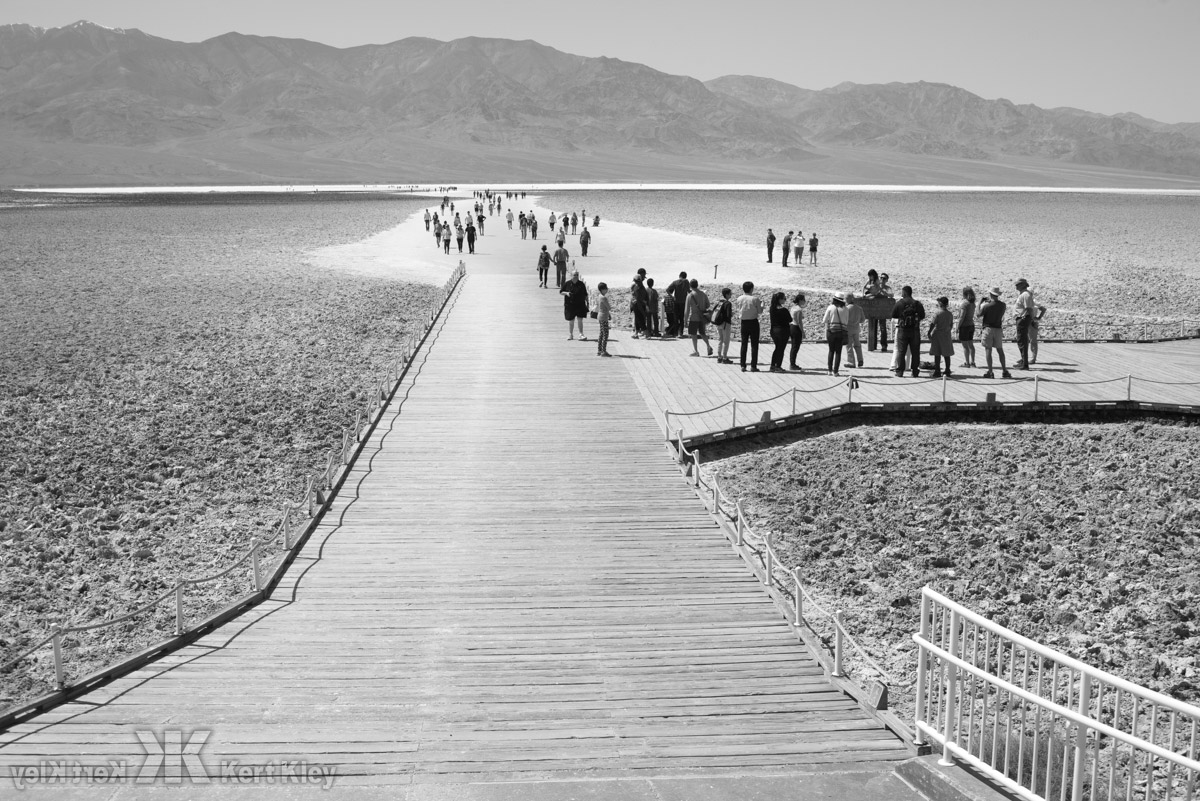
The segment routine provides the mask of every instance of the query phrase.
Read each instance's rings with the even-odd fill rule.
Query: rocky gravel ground
[[[918,629],[919,590],[926,584],[996,622],[1092,665],[1194,704],[1200,700],[1200,504],[1194,489],[1200,481],[1200,425],[1129,421],[1117,424],[1011,425],[886,425],[835,430],[781,446],[740,453],[731,446],[704,448],[706,471],[716,472],[727,496],[740,499],[756,533],[777,532],[786,567],[796,567],[826,609],[844,609],[849,629],[899,682],[892,690],[903,716],[909,718],[916,663],[909,635]]]
[[[0,276],[5,311],[0,324],[0,574],[0,666],[45,635],[52,621],[76,624],[116,617],[170,589],[178,579],[225,568],[277,523],[283,503],[300,499],[305,475],[315,471],[364,403],[361,392],[373,384],[434,299],[438,287],[344,274],[307,265],[305,251],[331,243],[355,241],[391,226],[411,212],[414,201],[118,203],[8,212],[0,217],[6,233]],[[170,606],[147,626],[144,620],[67,640],[69,675],[77,678],[169,633]],[[51,688],[52,668],[47,649],[0,675],[0,709]],[[187,612],[192,621],[249,591],[249,571],[188,591]]]

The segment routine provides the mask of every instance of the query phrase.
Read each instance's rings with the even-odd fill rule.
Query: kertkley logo
[[[167,729],[162,732],[161,739],[152,730],[135,730],[136,735],[146,753],[146,758],[135,779],[136,783],[143,784],[154,783],[161,771],[164,783],[177,784],[182,783],[185,766],[190,782],[200,784],[208,784],[210,780],[208,771],[198,755],[212,732],[208,730],[195,729],[185,743],[183,730]]]

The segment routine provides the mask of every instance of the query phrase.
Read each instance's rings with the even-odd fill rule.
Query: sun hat
[[[845,302],[846,296],[844,292],[835,292],[833,295],[833,300]]]
[[[990,296],[999,297],[1001,296],[1001,290],[997,287],[992,287],[989,291]]]
[[[1029,282],[1025,279],[1020,277],[1015,284],[1016,288],[1029,287]]]

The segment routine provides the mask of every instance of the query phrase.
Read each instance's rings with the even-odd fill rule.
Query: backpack
[[[548,268],[550,263],[550,254],[546,251],[542,251],[538,259],[538,268]]]
[[[915,302],[906,304],[901,313],[899,320],[899,326],[906,329],[916,329],[919,325],[919,321],[918,308]]]
[[[718,302],[716,314],[713,317],[713,324],[720,326],[725,324],[731,322],[732,310],[732,305],[730,301],[726,300],[722,300]]]

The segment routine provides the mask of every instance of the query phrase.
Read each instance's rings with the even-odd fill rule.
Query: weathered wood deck
[[[557,292],[536,289],[525,251],[537,245],[505,238],[502,248],[522,248],[519,268],[500,258],[469,262],[469,275],[393,406],[394,418],[381,425],[323,524],[272,599],[198,643],[0,736],[0,773],[47,758],[102,764],[108,758],[142,762],[135,730],[212,730],[201,755],[211,771],[230,759],[245,765],[287,759],[337,767],[337,786],[356,799],[371,784],[387,798],[537,797],[626,798],[777,797],[781,788],[856,797],[918,798],[889,771],[909,754],[898,740],[832,688],[686,485],[661,444],[661,430],[636,385],[669,363],[716,376],[717,364],[695,359],[650,360],[650,351],[679,344],[614,341],[614,359],[597,358],[594,341],[567,342]],[[86,786],[47,787],[58,797],[125,798],[172,787]]]

